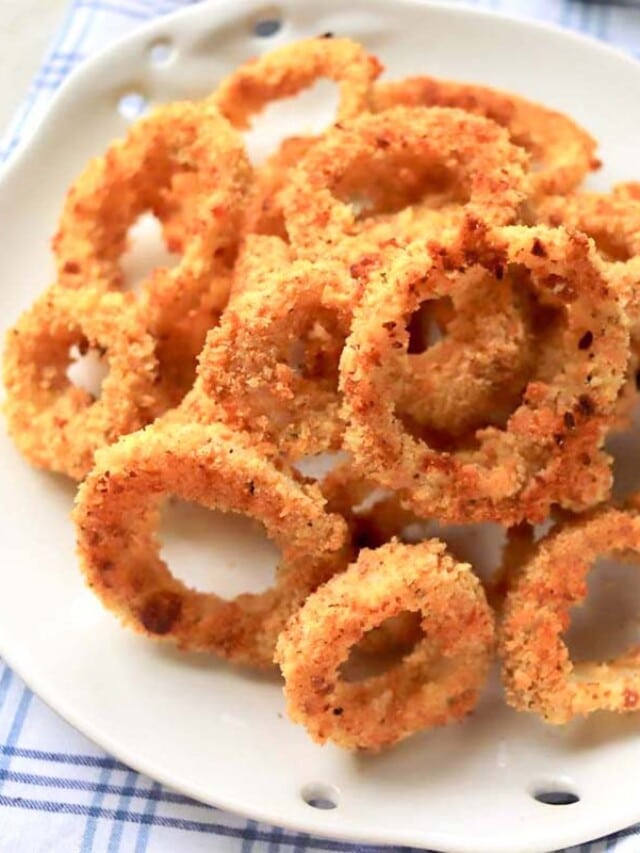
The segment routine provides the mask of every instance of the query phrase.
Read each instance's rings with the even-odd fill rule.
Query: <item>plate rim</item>
[[[225,0],[203,0],[141,23],[129,33],[97,51],[74,67],[53,94],[40,120],[7,158],[0,165],[0,194],[11,173],[21,165],[44,134],[60,102],[64,101],[77,85],[81,85],[83,77],[88,76],[110,57],[111,52],[123,49],[167,26],[173,26],[205,14],[207,9],[223,9]],[[394,0],[406,6],[429,8],[456,16],[472,15],[477,17],[505,21],[520,27],[549,33],[582,44],[636,68],[640,67],[640,61],[620,48],[586,33],[567,28],[555,23],[534,18],[525,18],[510,12],[474,6],[466,0]],[[245,7],[248,11],[258,7],[258,0],[235,0],[234,9]],[[287,0],[292,5],[302,5],[306,0]]]

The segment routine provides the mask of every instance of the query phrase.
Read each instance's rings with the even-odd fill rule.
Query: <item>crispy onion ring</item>
[[[621,391],[617,408],[616,430],[628,428],[637,396],[635,373],[640,347],[640,198],[633,198],[633,185],[617,185],[611,194],[588,192],[577,192],[568,196],[551,196],[540,201],[537,207],[537,220],[556,226],[562,225],[585,233],[594,240],[605,265],[609,278],[618,290],[629,317],[633,364],[627,381]]]
[[[121,288],[123,280],[120,258],[125,249],[128,229],[143,212],[153,209],[172,180],[180,176],[197,184],[198,196],[195,203],[202,218],[199,228],[195,228],[181,264],[174,269],[157,271],[154,287],[185,290],[187,298],[205,291],[200,278],[217,270],[208,266],[193,282],[198,263],[212,265],[214,255],[219,257],[235,245],[241,205],[251,174],[241,139],[213,107],[187,102],[179,102],[160,107],[134,124],[124,139],[114,142],[104,155],[93,159],[68,191],[58,230],[53,240],[60,286],[82,288],[88,284],[106,289]]]
[[[162,386],[158,382],[158,367],[154,353],[155,342],[146,331],[146,324],[130,294],[104,293],[88,287],[77,293],[53,287],[44,293],[7,334],[3,377],[7,393],[4,409],[13,439],[24,456],[35,466],[65,474],[74,479],[82,479],[92,467],[95,451],[126,433],[136,430],[150,422],[164,405]],[[98,400],[69,380],[67,370],[72,361],[70,350],[75,345],[82,352],[93,348],[103,353],[109,368]]]
[[[539,221],[555,226],[561,226],[582,231],[593,239],[608,268],[609,273],[616,281],[624,296],[630,317],[632,338],[640,340],[640,201],[628,196],[618,188],[611,194],[588,192],[580,192],[567,196],[554,196],[543,199],[537,206],[536,211]]]
[[[611,484],[610,459],[600,450],[628,364],[628,332],[626,319],[613,288],[603,274],[585,236],[543,227],[512,226],[487,232],[476,222],[459,247],[435,257],[419,245],[391,250],[382,272],[371,277],[356,312],[341,362],[341,388],[344,394],[345,446],[366,474],[384,487],[400,490],[406,505],[421,516],[461,522],[499,520],[508,525],[525,520],[541,522],[554,502],[570,509],[590,507],[607,496]],[[392,379],[407,370],[408,319],[422,301],[448,295],[452,284],[445,267],[458,268],[465,257],[495,272],[515,263],[529,271],[531,288],[543,299],[565,311],[564,332],[559,341],[558,369],[546,380],[529,382],[521,404],[510,417],[504,430],[492,427],[475,432],[479,448],[445,452],[412,437],[398,419]]]
[[[283,453],[293,460],[304,455],[339,448],[344,427],[339,414],[341,400],[338,391],[338,363],[349,328],[350,306],[339,281],[348,275],[338,267],[300,261],[252,283],[245,280],[246,290],[232,300],[220,325],[209,333],[200,360],[197,390],[216,407],[218,419],[261,440],[271,441]]]
[[[337,113],[337,122],[358,115],[369,107],[372,83],[384,68],[378,59],[368,54],[361,45],[346,38],[327,38],[319,37],[299,41],[276,49],[241,66],[222,82],[211,99],[225,117],[237,128],[249,128],[251,118],[261,112],[271,101],[294,96],[320,78],[328,78],[335,81],[339,88],[339,103]]]
[[[455,206],[457,212],[474,212],[493,224],[506,224],[515,220],[527,192],[526,157],[523,151],[510,143],[506,131],[486,119],[453,109],[398,107],[379,114],[365,114],[330,130],[309,151],[296,170],[291,172],[289,183],[282,196],[286,227],[293,247],[298,253],[323,257],[333,248],[345,252],[345,239],[362,237],[363,225],[348,200],[358,196],[365,184],[367,196],[363,203],[367,212],[383,211],[390,202],[397,208],[404,207],[410,199],[417,200],[430,182],[439,184],[453,182],[453,192],[462,203]]]
[[[452,316],[446,324],[444,336],[422,352],[408,353],[409,372],[401,377],[398,405],[400,411],[418,426],[438,433],[443,439],[460,437],[482,425],[504,423],[519,401],[534,367],[536,352],[528,294],[518,291],[515,279],[506,270],[499,281],[489,270],[476,267],[461,275],[451,292]]]
[[[273,101],[294,96],[322,77],[334,80],[339,86],[339,101],[336,120],[341,121],[368,110],[372,83],[382,70],[379,61],[366,53],[362,46],[348,39],[313,38],[278,48],[262,57],[246,63],[226,78],[210,99],[237,129],[247,129],[252,118]],[[286,138],[264,164],[256,168],[255,181],[245,209],[244,232],[286,236],[278,193],[285,184],[289,170],[315,141],[314,135]],[[165,201],[171,213],[171,221],[165,224],[165,233],[175,245],[182,242],[183,219],[189,208],[192,189],[187,181],[176,182]]]
[[[589,171],[599,168],[600,163],[596,156],[597,143],[586,131],[565,115],[513,94],[481,86],[426,77],[415,77],[402,80],[379,83],[374,87],[374,110],[385,110],[400,105],[411,107],[425,106],[453,107],[488,118],[507,129],[513,142],[527,150],[531,155],[535,170],[531,177],[532,190],[537,195],[569,192],[580,184]]]
[[[411,546],[393,542],[378,549],[361,551],[356,562],[313,593],[290,622],[278,641],[276,657],[284,674],[288,713],[295,722],[304,724],[312,738],[321,743],[330,740],[345,748],[377,750],[401,740],[419,730],[461,719],[474,708],[485,680],[492,655],[494,634],[493,618],[479,582],[467,564],[456,563],[437,539]],[[399,664],[384,674],[351,684],[339,678],[339,668],[365,633],[395,614],[407,610],[421,612],[424,637]]]
[[[125,249],[128,229],[144,211],[155,211],[162,219],[166,193],[174,180],[184,180],[191,189],[189,222],[185,227],[181,262],[174,268],[157,268],[142,287],[141,301],[152,333],[159,339],[158,354],[163,375],[176,373],[176,380],[185,391],[194,377],[195,356],[201,347],[208,324],[215,321],[226,301],[230,280],[228,265],[235,251],[242,217],[243,201],[250,184],[252,171],[239,136],[213,106],[182,102],[160,107],[133,125],[125,138],[112,144],[104,156],[93,159],[68,192],[59,226],[53,241],[60,286],[76,289],[89,285],[104,289],[118,289],[124,284],[120,258]]]
[[[221,425],[202,426],[190,424],[150,428],[130,436],[97,455],[96,466],[80,488],[74,512],[80,559],[89,585],[108,608],[114,611],[125,624],[151,637],[171,642],[184,650],[206,651],[237,662],[263,667],[271,666],[276,639],[286,622],[313,589],[343,567],[348,556],[346,526],[340,517],[326,513],[318,487],[303,485],[274,467],[246,442]],[[244,514],[260,521],[283,553],[274,587],[260,594],[244,594],[230,600],[192,590],[174,577],[160,555],[157,529],[161,500],[170,494],[209,508]]]
[[[640,518],[637,514],[614,509],[604,509],[590,516],[563,524],[540,542],[532,557],[520,568],[514,585],[507,595],[500,635],[500,649],[507,700],[516,709],[536,713],[549,723],[562,724],[577,715],[586,715],[598,710],[624,712],[640,709],[640,652],[636,649],[606,663],[589,662],[573,664],[562,636],[569,626],[570,608],[584,601],[587,592],[586,579],[589,570],[599,556],[616,553],[628,560],[640,554]]]
[[[336,121],[343,121],[369,110],[372,83],[382,70],[382,66],[376,58],[367,54],[362,46],[348,39],[319,37],[286,45],[243,65],[222,82],[212,97],[213,102],[236,128],[248,128],[253,117],[261,112],[270,102],[293,96],[323,77],[335,81],[340,89]],[[286,138],[278,149],[256,172],[256,181],[247,206],[245,221],[245,232],[286,236],[278,194],[284,185],[290,169],[316,140],[313,136]]]
[[[550,196],[540,201],[535,208],[539,220],[547,224],[580,230],[592,237],[603,257],[611,262],[625,262],[640,254],[640,200],[630,199],[615,193],[578,192],[565,196]]]

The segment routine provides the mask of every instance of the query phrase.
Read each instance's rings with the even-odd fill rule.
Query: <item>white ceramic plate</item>
[[[360,757],[313,745],[303,730],[285,719],[280,685],[273,679],[254,676],[207,659],[181,657],[127,633],[86,591],[76,567],[69,513],[73,490],[67,482],[30,470],[2,434],[0,438],[2,473],[0,480],[0,652],[38,694],[70,722],[123,761],[196,798],[256,818],[334,837],[481,853],[544,851],[602,835],[640,819],[640,719],[598,717],[557,730],[505,708],[496,689],[488,691],[478,711],[463,725],[422,735],[379,757]],[[202,4],[144,28],[86,65],[65,85],[33,140],[6,171],[1,182],[0,309],[4,324],[10,323],[48,281],[52,267],[47,245],[66,187],[87,159],[127,126],[119,110],[136,112],[136,93],[152,103],[204,93],[241,60],[285,41],[329,31],[354,37],[382,57],[392,75],[422,72],[489,83],[514,90],[571,113],[600,139],[605,167],[596,180],[601,184],[639,175],[636,136],[640,123],[640,66],[602,46],[560,31],[458,7],[400,0],[286,0],[271,8],[239,1]],[[169,534],[167,550],[177,571],[227,594],[258,584],[272,556],[266,544],[246,533],[243,525],[178,511]],[[287,106],[265,120],[252,142],[254,149],[268,146],[269,126],[301,131],[301,109]],[[634,628],[631,590],[609,597],[612,630]],[[575,793],[580,801],[560,807],[542,804],[532,796],[541,789]],[[495,560],[490,534],[476,534],[479,562]],[[279,32],[265,38],[254,33],[256,20],[280,20]],[[338,804],[333,810],[318,810],[304,801],[322,795]],[[632,468],[622,465],[628,486]]]

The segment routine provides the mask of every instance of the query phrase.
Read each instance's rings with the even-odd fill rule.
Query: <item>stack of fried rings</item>
[[[566,116],[508,93],[424,77],[378,83],[383,66],[360,45],[343,38],[317,38],[289,45],[238,68],[207,99],[158,107],[88,165],[68,193],[53,244],[58,278],[8,333],[4,364],[8,427],[21,453],[35,466],[81,480],[74,512],[81,569],[94,592],[127,626],[157,640],[255,667],[281,666],[289,714],[318,741],[330,740],[348,749],[380,749],[423,729],[462,719],[477,703],[497,644],[509,703],[556,724],[597,709],[632,710],[639,706],[640,682],[633,653],[610,664],[573,665],[562,639],[571,605],[584,599],[586,570],[601,552],[639,553],[638,500],[621,510],[609,505],[613,466],[603,444],[609,432],[628,427],[635,388],[631,374],[640,346],[640,192],[632,181],[605,195],[583,192],[579,184],[597,164],[595,140]],[[171,496],[256,519],[282,551],[272,588],[228,600],[192,589],[175,577],[160,554],[159,525],[163,500]],[[323,76],[338,84],[336,122],[322,134],[286,138],[261,167],[250,164],[241,133],[270,102],[296,94]],[[508,532],[501,566],[485,589],[468,562],[433,536],[416,542],[415,529],[430,522],[496,522]],[[129,228],[146,211],[156,216],[178,265],[154,269],[136,293],[128,291],[122,264]],[[73,353],[97,352],[110,369],[98,396],[87,393],[67,376]],[[348,665],[353,650],[366,658],[396,655],[386,673],[350,681]],[[341,463],[320,477],[307,474],[309,457],[337,452]],[[539,542],[532,525],[551,518],[555,528]]]

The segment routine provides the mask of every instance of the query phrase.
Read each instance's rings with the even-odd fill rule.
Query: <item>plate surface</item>
[[[555,730],[504,707],[498,689],[489,689],[478,711],[463,725],[424,734],[379,757],[360,757],[313,745],[302,729],[287,722],[279,683],[205,659],[181,657],[127,633],[90,595],[77,571],[69,513],[74,489],[64,481],[30,470],[1,431],[0,534],[0,652],[38,694],[71,723],[123,761],[196,798],[259,819],[333,837],[430,847],[460,853],[523,853],[550,850],[608,833],[640,818],[640,719],[598,717]],[[84,66],[63,88],[37,134],[5,172],[0,187],[0,219],[2,223],[0,315],[7,326],[48,282],[53,269],[47,246],[65,189],[87,159],[126,128],[119,108],[136,112],[136,93],[151,103],[205,94],[238,62],[283,42],[328,31],[357,38],[384,60],[390,77],[419,72],[495,84],[521,93],[571,113],[600,139],[605,167],[593,183],[604,186],[625,178],[640,177],[634,140],[640,125],[640,66],[600,45],[560,31],[450,5],[436,6],[409,0],[311,0],[286,2],[264,8],[245,2],[203,4],[152,24]],[[238,524],[175,510],[167,550],[177,571],[227,594],[265,583],[264,568],[274,561],[268,547]],[[300,109],[285,106],[261,126],[252,142],[253,151],[267,146],[270,124],[301,132]],[[575,791],[580,801],[563,807],[541,804],[532,795],[541,789]],[[634,628],[632,607],[619,616],[620,596],[610,601],[614,627]],[[323,793],[338,802],[333,810],[313,809],[303,798]],[[265,38],[254,33],[256,20],[281,20],[279,32]],[[491,562],[491,533],[479,532],[477,547],[483,562]],[[622,464],[626,488],[638,483],[632,468]]]

